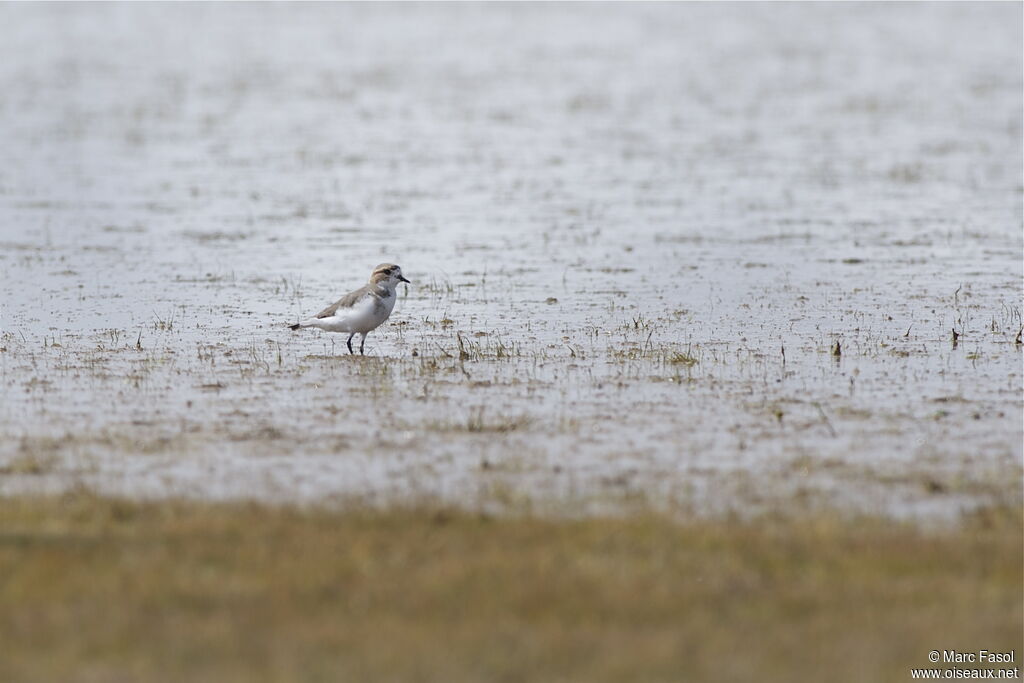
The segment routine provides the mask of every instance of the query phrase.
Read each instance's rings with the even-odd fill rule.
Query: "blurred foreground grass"
[[[751,681],[857,681],[908,680],[910,667],[925,667],[930,649],[1020,650],[1022,627],[1022,518],[1019,510],[994,509],[976,513],[955,528],[926,530],[881,519],[850,520],[831,516],[675,521],[652,515],[597,519],[490,518],[446,509],[337,510],[184,502],[135,503],[80,494],[0,499],[0,681]]]

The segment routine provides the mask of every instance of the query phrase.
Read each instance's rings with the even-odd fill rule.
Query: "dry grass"
[[[992,509],[953,529],[927,531],[882,520],[763,518],[755,521],[697,520],[678,522],[650,515],[613,519],[559,520],[518,517],[491,519],[468,513],[431,509],[377,511],[276,508],[251,504],[131,503],[79,493],[57,498],[0,499],[0,681],[680,681],[907,680],[909,667],[925,666],[929,649],[1020,649],[1022,622],[1021,512]]]

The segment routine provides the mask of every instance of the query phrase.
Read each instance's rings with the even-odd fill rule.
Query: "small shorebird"
[[[352,340],[355,334],[361,334],[360,354],[364,353],[366,335],[388,319],[394,307],[396,299],[396,288],[399,282],[411,282],[403,276],[400,267],[393,264],[385,263],[377,266],[373,271],[366,285],[346,295],[311,318],[289,326],[291,330],[313,327],[330,332],[349,333],[347,344],[350,354],[354,354]]]

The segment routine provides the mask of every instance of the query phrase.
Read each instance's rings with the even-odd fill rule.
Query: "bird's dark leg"
[[[360,354],[365,356],[364,352],[364,348],[365,340],[367,335],[363,333],[360,345]]]
[[[348,339],[347,342],[347,346],[350,352],[350,355],[354,355],[354,353],[352,345],[352,339],[355,335],[355,333],[352,333]]]

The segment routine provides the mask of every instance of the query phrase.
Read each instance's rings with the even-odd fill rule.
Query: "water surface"
[[[430,497],[470,506],[525,506],[576,513],[634,502],[711,512],[825,506],[922,518],[949,518],[980,503],[1021,501],[1022,320],[1021,8],[1018,4],[766,5],[8,5],[0,8],[0,273],[0,493],[62,489],[82,485],[120,494],[384,502]],[[379,261],[397,261],[414,284],[403,291],[391,321],[369,337],[367,358],[348,358],[342,337],[285,328],[360,284]]]

